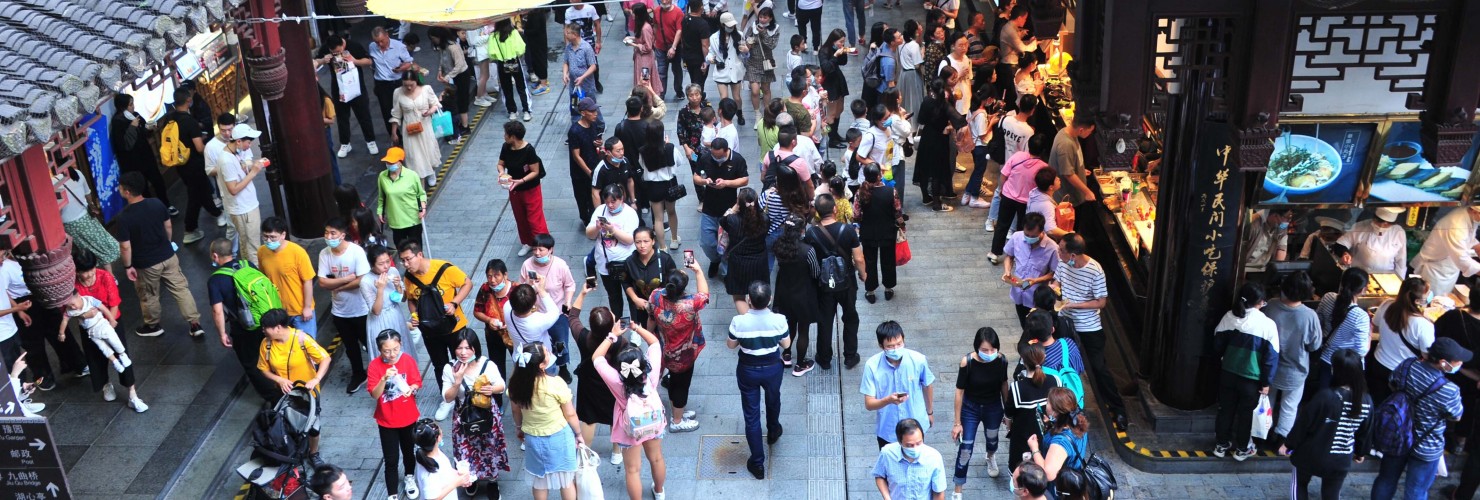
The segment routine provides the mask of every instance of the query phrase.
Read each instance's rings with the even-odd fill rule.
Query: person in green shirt
[[[378,175],[377,184],[380,194],[378,201],[376,212],[381,222],[391,229],[394,244],[398,244],[409,239],[423,245],[423,222],[427,203],[427,194],[423,187],[420,179],[415,175],[406,176],[403,164],[404,150],[398,147],[389,148],[382,161],[387,163],[387,168]]]

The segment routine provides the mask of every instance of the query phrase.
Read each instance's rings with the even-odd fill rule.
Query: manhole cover
[[[700,437],[697,479],[753,479],[746,467],[750,456],[749,448],[744,435],[705,435]]]

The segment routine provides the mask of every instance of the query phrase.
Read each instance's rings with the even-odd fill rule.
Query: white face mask
[[[122,115],[127,119],[132,121],[133,120],[139,118],[136,114],[129,110],[125,110]]]

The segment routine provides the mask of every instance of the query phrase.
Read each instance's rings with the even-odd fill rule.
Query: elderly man
[[[598,91],[594,75],[597,70],[598,65],[596,53],[591,44],[582,38],[580,25],[574,23],[565,25],[564,38],[566,43],[562,76],[562,81],[570,87],[571,96],[594,97]],[[572,116],[578,118],[578,111],[572,107]]]
[[[400,75],[404,72],[418,69],[408,49],[401,41],[391,38],[384,27],[376,26],[371,32],[372,44],[369,49],[369,56],[373,63],[374,73],[374,82],[373,91],[378,102],[388,135],[394,136],[395,132],[390,122],[394,91],[401,86]],[[377,155],[378,150],[373,143],[367,143],[368,154]]]
[[[1424,278],[1435,296],[1450,294],[1460,276],[1470,277],[1480,273],[1480,262],[1470,255],[1471,250],[1480,252],[1480,244],[1476,238],[1476,230],[1480,223],[1480,206],[1471,206],[1461,209],[1453,209],[1438,221],[1416,257],[1410,262],[1415,272]]]
[[[1402,277],[1407,275],[1406,250],[1406,234],[1402,227],[1397,225],[1398,216],[1405,210],[1395,207],[1382,207],[1377,209],[1374,217],[1356,224],[1353,229],[1336,241],[1351,252],[1342,257],[1342,263],[1349,266],[1354,265],[1370,273],[1391,273]]]

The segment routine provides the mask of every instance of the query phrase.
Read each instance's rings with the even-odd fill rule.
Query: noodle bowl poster
[[[1307,124],[1282,124],[1280,136],[1274,139],[1274,149],[1264,181],[1260,187],[1258,199],[1260,204],[1348,204],[1354,202],[1356,193],[1377,129],[1377,123],[1311,123]]]

